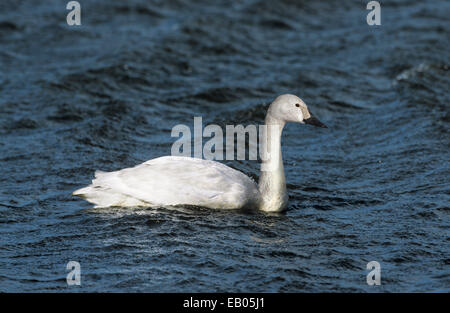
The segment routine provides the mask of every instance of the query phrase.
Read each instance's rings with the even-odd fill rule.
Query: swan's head
[[[294,122],[313,125],[318,127],[327,128],[327,126],[321,122],[315,117],[311,113],[305,103],[298,97],[294,95],[289,94],[285,94],[278,97],[272,103],[269,108],[268,113],[273,117],[285,122]]]

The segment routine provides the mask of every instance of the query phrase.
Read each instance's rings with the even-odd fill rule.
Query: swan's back
[[[73,192],[77,195],[93,203],[98,207],[121,206],[125,207],[136,206],[148,206],[152,207],[163,206],[190,205],[221,209],[236,209],[256,205],[259,199],[259,192],[257,186],[253,180],[242,173],[218,162],[186,157],[167,156],[150,160],[135,167],[107,173],[97,171],[91,186]]]

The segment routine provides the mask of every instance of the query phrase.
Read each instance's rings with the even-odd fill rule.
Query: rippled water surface
[[[299,292],[450,291],[449,222],[449,87],[450,1],[382,1],[382,26],[371,27],[366,24],[366,1],[274,1],[254,0],[232,1],[82,1],[82,27],[69,27],[66,23],[66,1],[33,1],[1,0],[0,11],[0,291],[91,291],[188,292],[206,291]],[[269,102],[281,93],[297,93],[330,129],[288,124],[283,135],[283,154],[290,199],[287,213],[274,215],[260,213],[195,209],[92,209],[90,204],[71,195],[72,191],[89,183],[95,170],[110,171],[133,166],[149,159],[170,154],[172,127],[178,124],[193,125],[193,116],[203,116],[203,124],[261,124]],[[68,288],[66,264],[72,260],[81,262],[82,286]],[[381,264],[381,286],[366,285],[366,263],[375,260]],[[226,163],[255,178],[260,168],[257,161],[231,161]]]

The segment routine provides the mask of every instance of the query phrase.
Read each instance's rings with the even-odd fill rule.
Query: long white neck
[[[273,212],[283,211],[286,208],[288,200],[283,164],[281,149],[281,135],[285,122],[272,116],[269,111],[265,120],[265,131],[261,137],[260,145],[262,162],[261,167],[261,173],[259,179],[259,190],[262,198],[260,204],[260,209],[264,211]]]

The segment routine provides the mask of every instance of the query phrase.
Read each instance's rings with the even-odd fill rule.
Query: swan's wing
[[[123,201],[120,203],[114,203],[114,205],[123,205],[130,202],[130,198],[155,206],[192,205],[216,208],[240,208],[258,199],[258,190],[255,182],[242,173],[218,162],[193,158],[168,156],[151,160],[132,168],[124,169],[116,172],[104,173],[96,173],[96,178],[89,187],[81,190],[76,194],[83,195],[88,201],[92,201],[85,191],[94,192],[105,192],[119,199],[111,202]],[[107,202],[109,206],[111,201]]]

